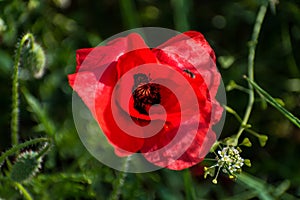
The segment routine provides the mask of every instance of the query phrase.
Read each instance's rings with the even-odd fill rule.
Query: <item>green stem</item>
[[[257,15],[256,21],[254,27],[251,40],[249,43],[248,67],[248,76],[250,80],[254,81],[254,65],[255,53],[259,35],[262,25],[267,9],[268,4],[261,6]],[[254,95],[254,91],[253,87],[249,82],[248,84],[249,90],[249,94],[248,103],[243,119],[241,126],[237,134],[236,139],[236,143],[238,143],[238,140],[245,128],[245,125],[247,125],[253,107],[254,99],[255,101]]]
[[[27,42],[33,42],[34,40],[34,36],[30,33],[26,33],[22,38],[18,46],[14,63],[13,69],[12,88],[12,104],[11,123],[11,135],[12,145],[14,145],[18,144],[18,139],[19,139],[18,135],[19,127],[19,120],[18,122],[19,114],[19,90],[18,92],[19,84],[19,67],[21,59],[22,50],[24,46]]]
[[[48,138],[35,138],[37,139],[30,140],[26,142],[13,146],[12,148],[8,150],[0,156],[0,165],[4,162],[7,157],[14,154],[20,150],[26,147],[37,143],[45,142],[49,142],[52,140]]]
[[[185,169],[187,170],[184,170],[183,175],[185,191],[186,195],[186,199],[189,200],[196,200],[196,196],[195,189],[193,185],[194,185],[192,181],[192,179],[189,169]]]
[[[125,27],[130,29],[140,27],[140,23],[139,18],[135,4],[133,0],[119,0],[120,8],[122,16],[123,23]]]
[[[229,113],[233,115],[240,123],[243,123],[243,121],[241,117],[237,114],[237,112],[228,106],[224,106],[225,110]]]
[[[236,89],[246,93],[249,94],[250,90],[242,86],[238,85],[236,85],[235,88]]]
[[[171,5],[173,8],[174,12],[174,22],[176,30],[182,32],[190,30],[189,20],[188,17],[190,10],[191,1],[189,0],[171,0]]]
[[[8,177],[4,177],[0,176],[0,181],[2,181],[10,184],[14,187],[20,191],[21,195],[25,196],[24,197],[24,199],[29,200],[33,200],[32,196],[30,194],[20,183],[13,181],[9,178]]]
[[[127,175],[127,171],[129,166],[129,163],[131,159],[131,156],[128,156],[125,161],[122,168],[122,171],[120,171],[118,177],[116,181],[116,184],[113,190],[109,199],[110,200],[118,200],[120,196],[122,188],[124,185],[125,179]]]
[[[23,186],[24,185],[19,184],[21,183],[15,182],[13,184],[20,192],[24,197],[24,199],[29,200],[33,200],[33,199],[29,193]]]
[[[245,131],[249,133],[258,138],[261,136],[260,134],[250,129],[245,129]]]

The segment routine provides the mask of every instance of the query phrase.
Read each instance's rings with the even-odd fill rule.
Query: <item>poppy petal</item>
[[[214,52],[202,34],[198,32],[194,31],[189,31],[182,34],[177,35],[156,48],[153,51],[157,57],[160,62],[181,68],[183,70],[187,69],[191,71],[198,71],[204,79],[206,84],[209,89],[212,96],[216,95],[218,88],[220,84],[220,74],[216,71],[215,60],[215,56]]]
[[[81,72],[75,74],[69,75],[69,80],[70,84],[80,97],[92,113],[95,118],[99,124],[103,132],[111,143],[115,146],[129,152],[133,153],[139,150],[143,144],[143,139],[136,138],[129,135],[120,130],[116,124],[113,117],[110,108],[111,104],[111,95],[112,87],[104,84],[98,81],[93,73],[89,72]]]
[[[95,49],[82,49],[77,51],[77,68],[76,73],[68,76],[70,84],[90,110],[108,139],[117,149],[122,149],[125,156],[124,152],[133,153],[139,150],[143,144],[143,139],[134,137],[121,130],[117,125],[114,119],[120,120],[124,114],[121,110],[117,116],[113,116],[111,110],[111,104],[112,92],[117,80],[117,73],[116,62],[120,56],[136,47],[133,44],[136,38],[140,36],[136,34],[132,34],[126,37],[115,39],[107,44],[107,46],[96,47]]]

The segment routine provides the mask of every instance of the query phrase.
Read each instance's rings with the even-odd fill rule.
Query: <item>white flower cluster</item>
[[[235,172],[240,169],[244,164],[244,160],[240,155],[240,151],[233,147],[227,147],[229,146],[222,148],[222,151],[218,151],[218,154],[219,156],[217,165],[223,168],[222,170],[224,173],[228,173],[228,169],[231,174]]]

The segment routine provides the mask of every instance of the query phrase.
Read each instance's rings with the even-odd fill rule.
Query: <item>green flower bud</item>
[[[245,165],[249,167],[251,167],[251,161],[249,159],[245,159],[244,162]]]
[[[20,154],[17,158],[13,166],[12,165],[11,173],[10,175],[11,179],[17,182],[22,182],[27,180],[34,176],[39,170],[41,168],[42,158],[38,156],[38,152],[31,151],[27,151],[25,152]]]
[[[209,175],[212,177],[215,175],[215,167],[204,167],[204,177],[206,180],[208,174]]]
[[[36,43],[35,42],[33,49],[33,59],[34,57],[33,63],[31,67],[32,72],[35,78],[41,78],[43,76],[45,68],[46,60],[44,51],[40,45]]]
[[[1,17],[0,20],[0,34],[5,31],[6,31],[7,27],[3,19]]]
[[[230,91],[236,88],[237,84],[236,85],[235,81],[231,80],[227,86],[226,87],[226,91]],[[231,113],[236,112],[231,109],[232,111],[233,112],[228,111]]]
[[[238,142],[236,135],[234,135],[232,136],[227,138],[226,137],[224,141],[227,146],[237,146],[237,142]]]
[[[217,184],[218,183],[217,179],[213,179],[212,182],[213,184]]]
[[[46,57],[44,51],[40,45],[33,40],[32,42],[29,37],[27,41],[24,45],[24,49],[23,47],[22,54],[21,65],[23,69],[22,70],[26,72],[27,70],[27,75],[28,73],[31,78],[32,76],[35,78],[41,78],[44,73],[45,68],[46,64]]]
[[[260,147],[264,147],[265,146],[268,139],[268,136],[266,135],[259,135],[258,137],[260,145],[262,146]]]
[[[231,66],[232,66],[232,65],[235,61],[235,57],[231,56],[219,56],[218,58],[218,62],[219,62],[222,68],[227,69]]]
[[[249,139],[250,138],[244,138],[243,142],[239,145],[243,145],[247,147],[251,147],[252,145],[252,144]]]

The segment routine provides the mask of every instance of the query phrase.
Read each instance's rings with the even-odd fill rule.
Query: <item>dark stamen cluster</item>
[[[154,83],[149,83],[149,77],[144,74],[140,73],[134,75],[133,97],[134,101],[134,108],[139,111],[139,113],[143,114],[148,115],[148,113],[147,109],[149,105],[160,104],[161,100],[160,92],[159,89],[159,85]]]

